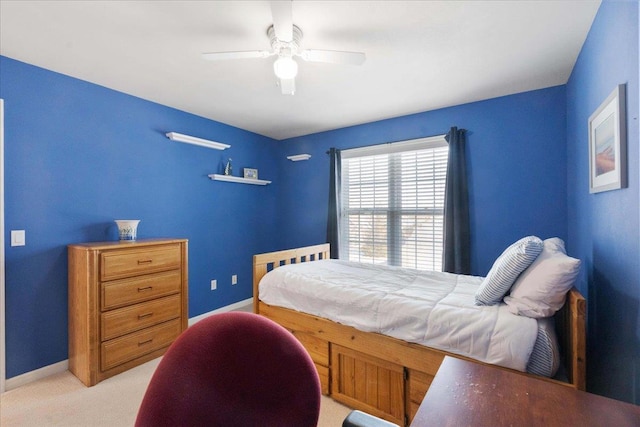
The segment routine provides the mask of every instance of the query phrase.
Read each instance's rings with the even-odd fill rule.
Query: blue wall
[[[452,125],[467,129],[467,158],[469,174],[472,245],[472,273],[485,276],[498,255],[510,244],[524,235],[533,234],[545,238],[555,236],[567,239],[566,188],[566,154],[565,135],[566,123],[565,86],[551,88],[504,97],[291,139],[284,141],[284,154],[310,153],[313,157],[308,161],[281,165],[282,195],[282,211],[280,215],[280,227],[288,230],[285,246],[292,247],[325,241],[328,203],[329,164],[326,152],[329,147],[349,148],[379,143],[410,139],[446,133]]]
[[[7,378],[67,359],[67,245],[74,242],[117,240],[115,218],[136,218],[142,220],[138,228],[138,237],[179,237],[189,239],[189,315],[193,316],[252,297],[252,255],[265,249],[275,238],[270,220],[274,218],[278,183],[263,187],[211,181],[206,174],[221,172],[222,162],[231,155],[236,175],[245,167],[259,168],[261,178],[275,178],[274,157],[275,141],[258,135],[6,58],[0,57],[0,97],[5,100],[6,330]],[[208,138],[230,144],[231,149],[220,151],[170,141],[163,133],[173,131]],[[16,229],[26,229],[26,247],[9,247],[9,232]],[[210,279],[218,279],[218,290],[210,291]],[[239,284],[231,286],[231,274],[238,274]]]
[[[568,111],[567,125],[568,177],[569,249],[584,261],[578,285],[588,301],[588,390],[633,403],[640,404],[640,283],[639,184],[638,171],[639,149],[638,106],[639,102],[638,65],[639,12],[637,1],[604,1],[601,6],[567,85]],[[627,110],[628,188],[589,195],[588,142],[588,118],[617,85],[626,82]]]

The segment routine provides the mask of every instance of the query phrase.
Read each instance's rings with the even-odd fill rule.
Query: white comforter
[[[325,318],[369,332],[376,332],[404,340],[466,356],[485,362],[525,371],[537,334],[537,322],[533,319],[511,314],[504,304],[492,306],[475,306],[474,295],[483,278],[478,277],[365,264],[336,260],[321,260],[280,267],[263,276],[259,286],[259,299],[268,304],[288,308]]]

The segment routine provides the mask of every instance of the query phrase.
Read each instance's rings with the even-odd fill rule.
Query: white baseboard
[[[233,311],[246,306],[253,303],[253,298],[248,298],[250,299],[243,300],[227,306],[202,314],[189,319],[189,326],[190,326],[205,318],[215,314],[231,311]]]
[[[50,365],[7,379],[5,385],[7,391],[14,389],[40,379],[68,370],[68,359],[60,362]]]
[[[8,391],[49,376],[68,370],[68,359],[60,362],[50,365],[7,379],[5,383],[5,391]],[[190,326],[207,317],[214,314],[236,310],[252,303],[254,299],[250,298],[191,318],[190,318],[188,322]]]

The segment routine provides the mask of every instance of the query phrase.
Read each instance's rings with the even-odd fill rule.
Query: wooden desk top
[[[581,427],[594,426],[640,426],[640,406],[607,398],[502,369],[449,357],[445,357],[410,427],[435,426],[545,426],[577,426]]]

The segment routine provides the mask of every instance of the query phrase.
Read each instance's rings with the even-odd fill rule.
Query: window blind
[[[441,271],[442,265],[444,196],[448,150],[447,142],[442,136],[342,151],[342,205],[340,246],[342,258],[354,261],[376,263],[428,270]]]

